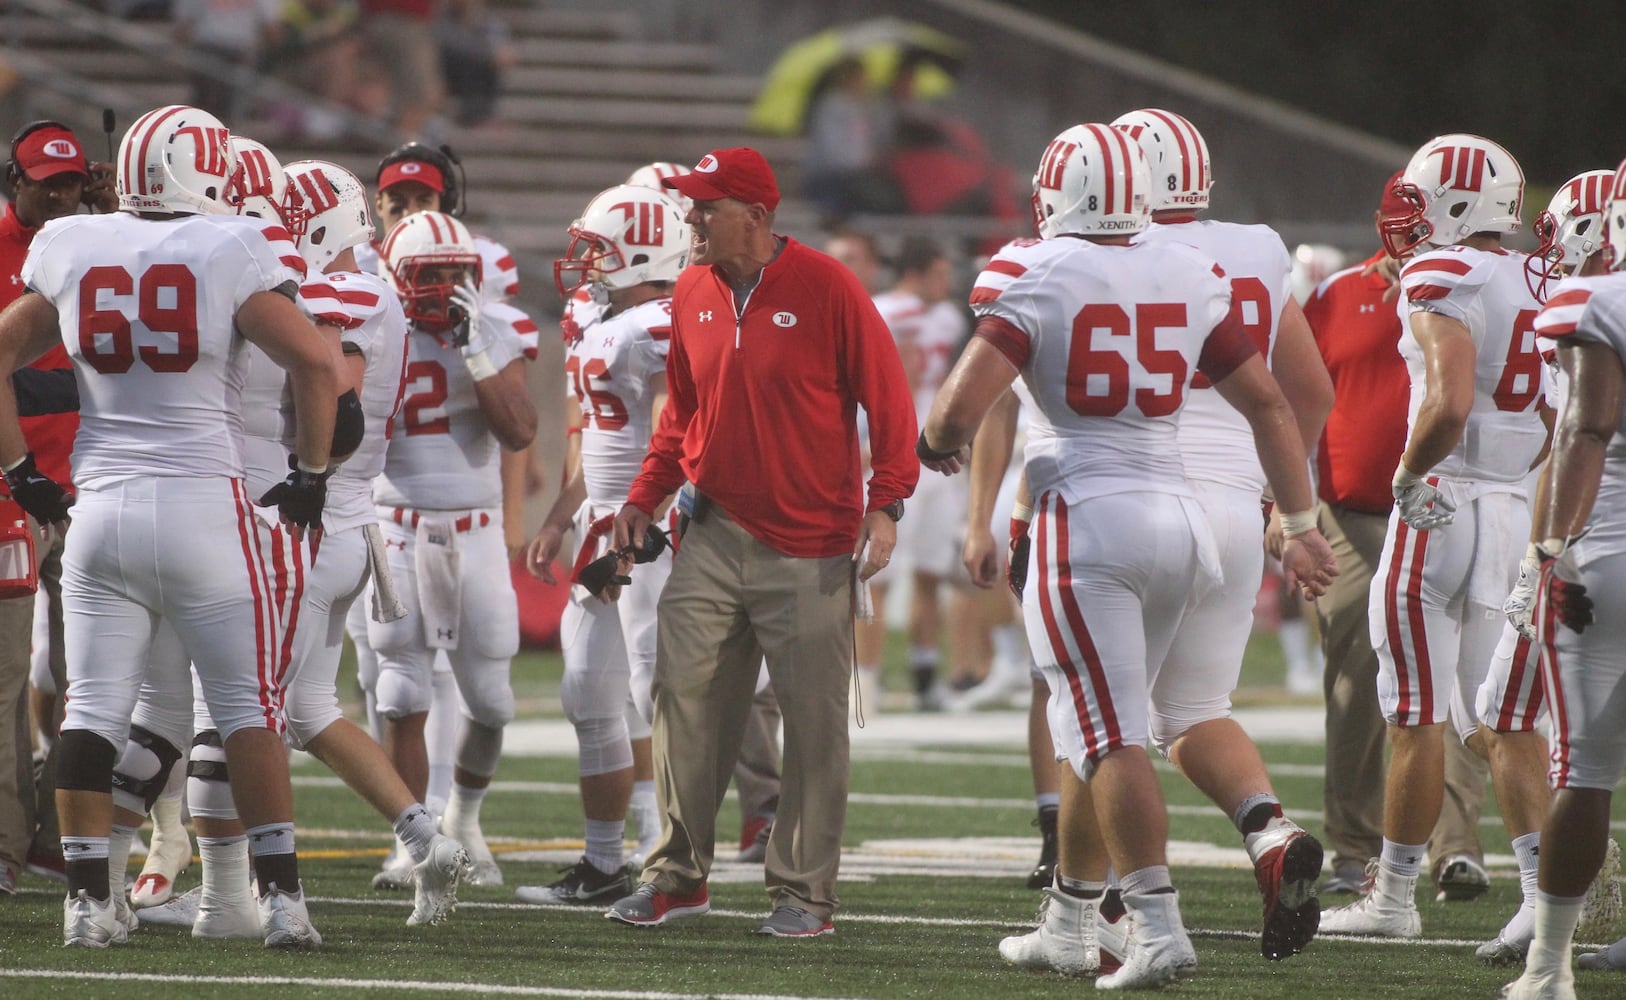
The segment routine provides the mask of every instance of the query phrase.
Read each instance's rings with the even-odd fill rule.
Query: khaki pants
[[[765,863],[765,880],[772,905],[797,905],[827,920],[838,905],[836,887],[848,786],[848,693],[852,669],[851,560],[845,555],[819,559],[787,557],[756,540],[714,506],[706,517],[689,525],[660,601],[657,655],[653,685],[653,744],[657,797],[665,818],[663,840],[654,848],[642,878],[665,891],[688,894],[706,880],[714,858],[716,818],[740,749],[763,656],[784,717],[784,747],[781,797]]]
[[[777,812],[780,790],[780,764],[779,732],[781,713],[771,682],[755,697],[743,737],[740,755],[734,770],[734,779],[743,822],[753,816],[772,816]]]
[[[1326,752],[1324,796],[1325,840],[1334,867],[1367,861],[1380,853],[1382,836],[1386,726],[1379,709],[1376,686],[1378,663],[1370,642],[1367,611],[1371,580],[1381,554],[1388,518],[1323,503],[1318,524],[1336,556],[1341,573],[1316,605],[1325,656]],[[1446,742],[1446,793],[1441,816],[1430,839],[1429,854],[1434,860],[1459,853],[1482,857],[1477,828],[1489,767],[1449,733]]]
[[[36,794],[54,795],[54,783],[42,793],[36,791],[33,757],[33,739],[28,700],[33,618],[35,599],[33,595],[0,602],[0,861],[21,871],[42,818],[36,803]],[[61,649],[60,574],[61,536],[36,528],[36,548],[41,584],[52,596],[51,668],[59,691],[58,705],[67,683]],[[46,812],[49,828],[48,851],[57,851],[54,805],[48,805]],[[60,714],[52,723],[53,728],[60,723]]]

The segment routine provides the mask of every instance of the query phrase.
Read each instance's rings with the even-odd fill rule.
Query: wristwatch
[[[892,521],[896,522],[900,521],[904,513],[904,501],[901,499],[897,499],[884,506],[877,509],[881,512],[886,514]]]

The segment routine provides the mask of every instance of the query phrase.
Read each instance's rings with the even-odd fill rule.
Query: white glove
[[[1431,485],[1422,477],[1412,472],[1403,465],[1398,467],[1393,480],[1392,489],[1398,511],[1403,521],[1414,530],[1424,531],[1452,524],[1455,504],[1445,497],[1437,487]]]
[[[1544,555],[1536,543],[1531,543],[1521,562],[1516,584],[1504,602],[1502,610],[1512,625],[1524,638],[1532,640],[1536,639],[1536,630],[1533,624],[1533,607],[1540,577],[1541,565]]]
[[[453,307],[462,313],[465,318],[454,329],[453,343],[460,348],[465,356],[483,353],[489,348],[489,341],[481,322],[482,300],[478,289],[470,279],[453,288],[450,298]]]

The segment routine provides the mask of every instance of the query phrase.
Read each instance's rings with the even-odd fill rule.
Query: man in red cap
[[[32,769],[32,745],[25,692],[29,673],[34,597],[0,601],[0,893],[10,892],[33,843],[44,846],[33,854],[36,865],[61,871],[54,807],[53,757],[36,792]],[[82,203],[103,212],[116,211],[117,203],[106,164],[91,164],[73,132],[56,122],[42,121],[26,126],[14,137],[4,169],[4,185],[12,200],[0,218],[0,310],[24,292],[20,271],[33,237],[46,222],[77,213]],[[77,389],[68,356],[60,344],[12,378],[22,411],[24,434],[42,471],[61,482],[69,482],[69,458],[77,429]],[[58,694],[65,688],[60,591],[62,538],[59,533],[37,526],[40,581],[50,597],[49,663]],[[41,728],[56,733],[61,701],[55,700],[51,718],[41,720]]]
[[[630,557],[661,502],[686,482],[679,504],[690,520],[659,604],[653,735],[663,838],[651,853],[638,890],[615,903],[606,916],[633,925],[656,925],[709,910],[706,881],[714,855],[716,814],[752,703],[759,665],[764,656],[783,711],[785,741],[781,800],[767,848],[765,875],[773,911],[757,932],[782,938],[831,934],[848,782],[848,691],[851,684],[855,590],[890,560],[902,507],[919,477],[914,403],[892,335],[857,278],[838,261],[772,231],[779,193],[773,171],[754,148],[734,148],[708,153],[689,174],[663,181],[691,199],[692,256],[674,291],[667,372],[669,396],[640,474],[615,522],[615,545]],[[855,413],[861,404],[868,415],[873,474],[864,488]]]
[[[1405,362],[1397,348],[1401,327],[1383,262],[1390,260],[1381,248],[1370,259],[1325,278],[1303,307],[1334,386],[1334,399],[1317,452],[1321,528],[1338,559],[1341,574],[1316,604],[1325,658],[1326,732],[1325,839],[1334,872],[1320,890],[1324,894],[1361,892],[1367,859],[1377,856],[1382,837],[1385,726],[1376,696],[1377,659],[1369,637],[1368,598],[1394,499],[1388,482],[1405,444],[1410,385]],[[1470,899],[1488,888],[1477,831],[1487,767],[1455,740],[1447,740],[1447,796],[1429,848],[1436,878],[1447,898]],[[1374,223],[1412,208],[1393,191],[1398,172],[1387,183]]]

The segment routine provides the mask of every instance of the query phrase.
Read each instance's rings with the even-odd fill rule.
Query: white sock
[[[990,635],[995,657],[993,666],[1015,674],[1019,669],[1024,672],[1028,661],[1023,628],[1015,623],[994,627]]]
[[[1308,675],[1312,670],[1310,632],[1309,621],[1303,618],[1281,621],[1278,630],[1278,638],[1286,666],[1287,674],[1293,676]]]
[[[625,821],[600,821],[588,819],[585,824],[586,857],[593,866],[603,873],[612,873],[622,867],[625,829]]]
[[[1557,897],[1538,890],[1535,905],[1535,935],[1527,956],[1526,965],[1528,975],[1550,975],[1556,973],[1563,979],[1570,978],[1571,945],[1584,902],[1584,897]]]
[[[1541,835],[1538,831],[1512,839],[1511,845],[1517,861],[1523,893],[1524,905],[1533,905],[1537,889],[1537,871],[1539,863],[1539,848]]]
[[[1380,857],[1383,864],[1396,874],[1405,877],[1414,877],[1419,874],[1426,851],[1426,844],[1411,845],[1397,843],[1383,837]]]
[[[115,823],[111,828],[108,845],[109,888],[114,894],[123,895],[126,891],[125,883],[128,867],[130,847],[137,827],[122,826]]]
[[[454,782],[442,825],[447,834],[465,842],[480,834],[479,814],[487,788],[473,788]]]
[[[393,825],[397,838],[409,855],[414,865],[422,862],[429,852],[431,844],[437,832],[434,820],[426,808],[420,804],[414,803],[395,819]]]
[[[640,836],[651,832],[643,828],[643,823],[653,821],[657,826],[659,822],[656,796],[653,779],[635,781],[632,789],[628,812],[640,825]]]
[[[218,838],[199,837],[198,841],[203,870],[202,883],[204,900],[214,906],[233,907],[253,904],[250,892],[250,858],[246,835]]]

